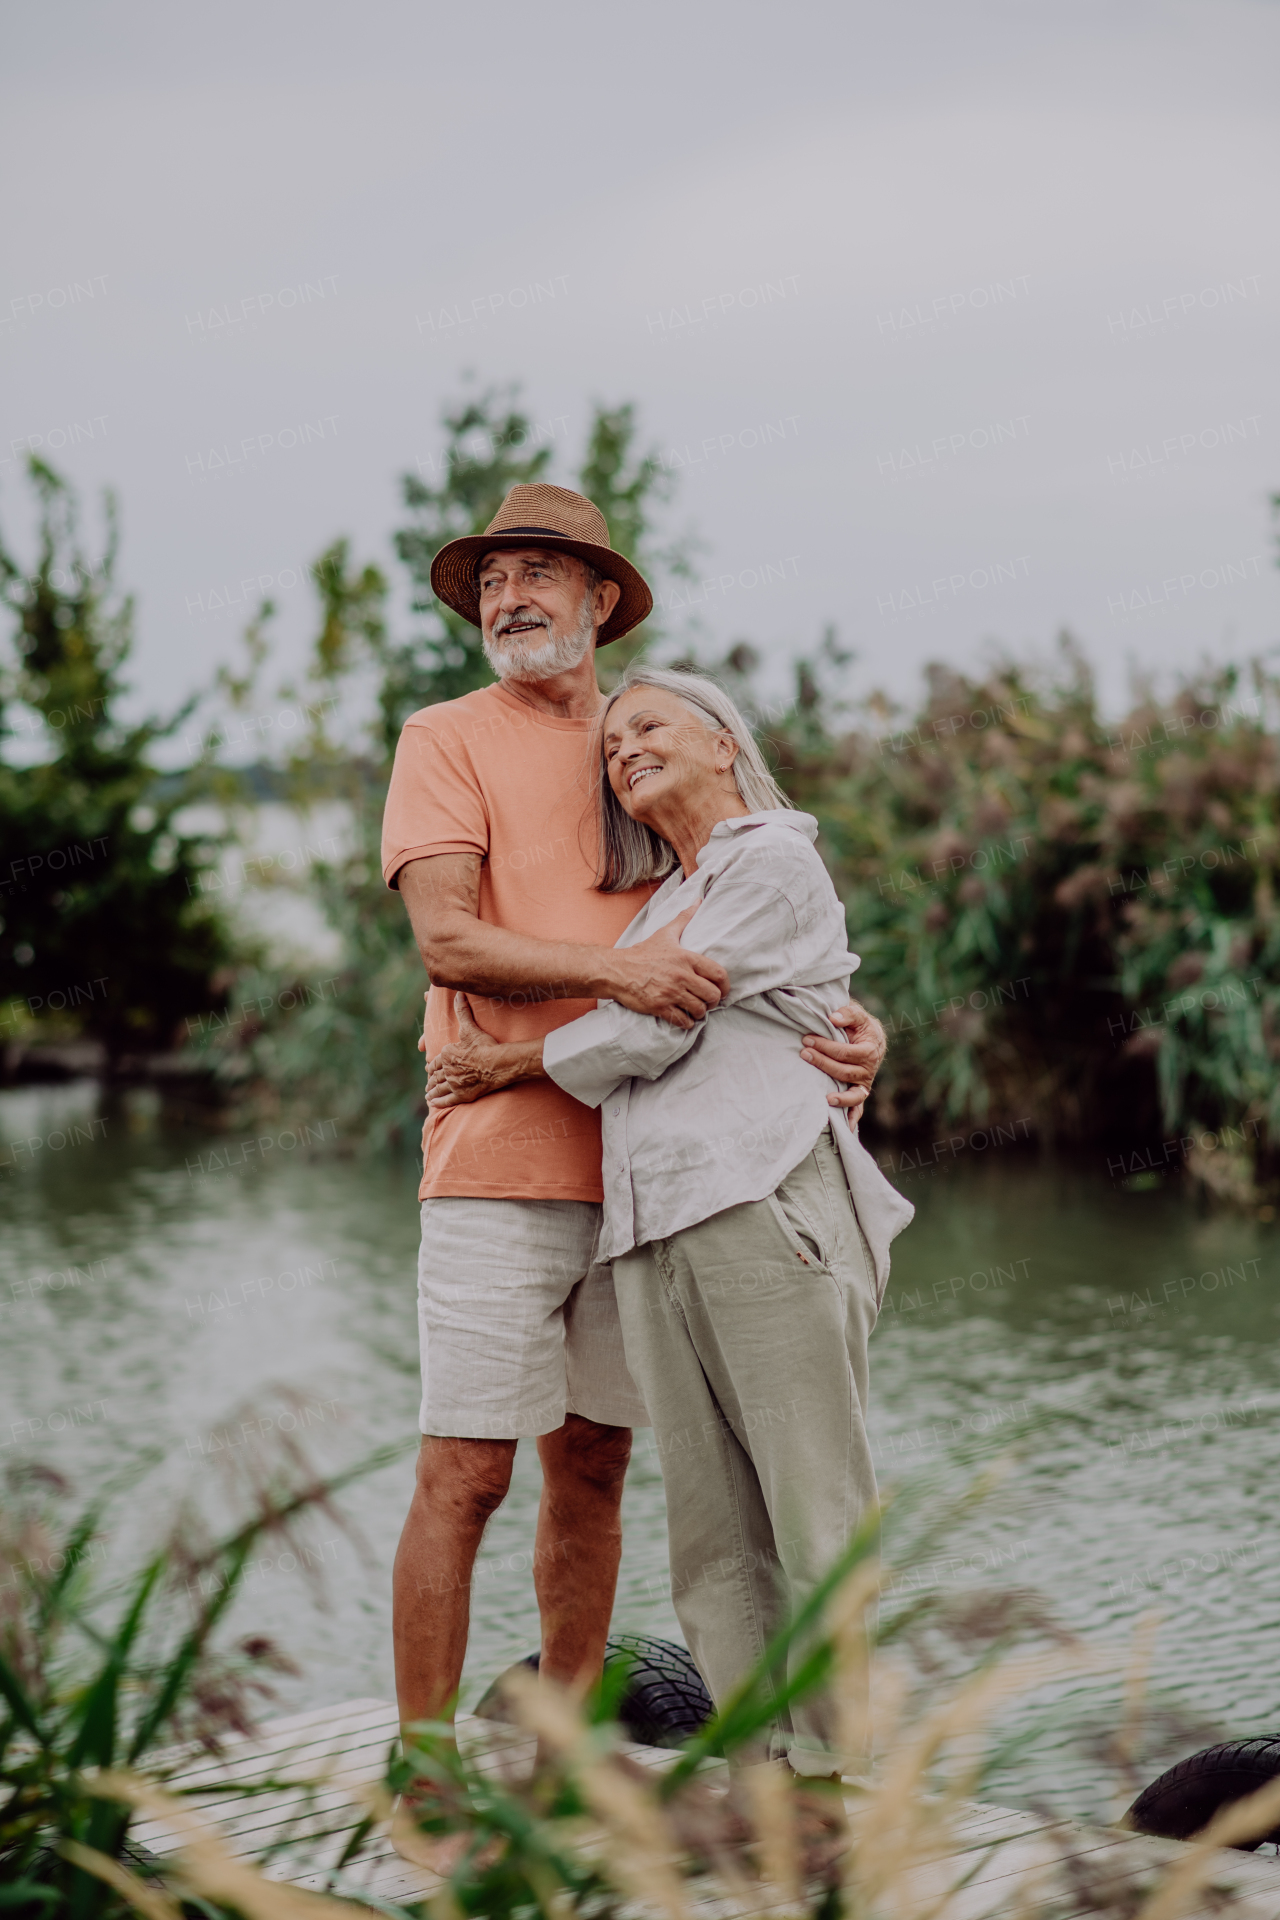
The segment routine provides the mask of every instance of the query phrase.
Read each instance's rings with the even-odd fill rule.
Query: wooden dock
[[[238,1857],[264,1859],[269,1876],[304,1887],[380,1902],[416,1902],[440,1885],[434,1876],[397,1856],[384,1832],[371,1837],[359,1859],[345,1868],[335,1868],[346,1841],[364,1812],[359,1793],[381,1779],[388,1749],[398,1730],[394,1706],[376,1699],[362,1699],[269,1722],[255,1739],[229,1742],[223,1757],[192,1759],[170,1781]],[[960,1820],[954,1852],[918,1868],[918,1905],[940,1920],[988,1920],[995,1916],[1051,1912],[1056,1920],[1096,1914],[1101,1881],[1115,1894],[1137,1895],[1157,1869],[1186,1855],[1183,1845],[1127,1834],[1118,1829],[1052,1822],[1025,1812],[975,1803]],[[1274,1857],[1222,1851],[1215,1861],[1211,1885],[1193,1900],[1183,1920],[1207,1920],[1226,1911],[1245,1920],[1280,1920],[1280,1862]],[[465,1715],[458,1720],[459,1742],[483,1766],[532,1760],[533,1739]],[[138,1821],[132,1837],[161,1858],[181,1851],[181,1836],[161,1820]],[[672,1763],[669,1750],[629,1747],[631,1757],[659,1769]],[[224,1789],[241,1781],[246,1787],[270,1779],[286,1783],[276,1792],[237,1797]],[[696,1898],[697,1882],[691,1888],[694,1909],[726,1915],[724,1895],[704,1903]]]

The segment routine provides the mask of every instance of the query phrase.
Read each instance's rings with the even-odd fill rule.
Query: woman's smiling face
[[[639,685],[620,694],[608,711],[602,743],[610,786],[624,810],[634,819],[656,825],[654,814],[667,815],[673,807],[679,810],[727,786],[737,793],[731,770],[737,747],[730,732],[709,730],[682,701],[666,689]]]

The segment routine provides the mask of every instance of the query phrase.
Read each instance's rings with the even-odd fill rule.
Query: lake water
[[[1160,1615],[1151,1671],[1159,1700],[1186,1718],[1147,1773],[1216,1735],[1280,1731],[1275,1658],[1280,1597],[1274,1512],[1280,1479],[1280,1279],[1273,1225],[1203,1210],[1175,1191],[1130,1191],[1108,1181],[1107,1168],[1044,1165],[1006,1148],[900,1181],[919,1217],[897,1246],[890,1295],[872,1344],[873,1440],[882,1485],[928,1486],[929,1511],[946,1515],[982,1464],[1012,1453],[1011,1475],[995,1499],[963,1517],[911,1583],[962,1596],[980,1587],[1034,1589],[1063,1624],[1112,1654],[1129,1646],[1140,1615]],[[416,1168],[338,1159],[265,1128],[275,1144],[226,1171],[210,1159],[228,1140],[170,1130],[144,1095],[107,1110],[89,1085],[0,1095],[0,1448],[6,1460],[45,1459],[68,1474],[83,1499],[117,1482],[103,1573],[127,1571],[141,1537],[156,1538],[185,1490],[212,1492],[219,1457],[289,1431],[326,1467],[414,1433],[418,1395],[415,1305]],[[305,1669],[283,1698],[307,1706],[391,1690],[387,1582],[412,1473],[408,1455],[346,1496],[352,1531],[320,1523],[311,1536],[324,1593],[286,1556],[265,1556],[249,1575],[238,1618],[277,1636]],[[538,1642],[528,1558],[540,1476],[535,1451],[521,1445],[512,1496],[490,1526],[477,1573],[465,1698]],[[627,1488],[625,1558],[614,1624],[680,1637],[666,1590],[665,1509],[657,1463],[642,1433]],[[1075,1726],[1049,1728],[996,1786],[1006,1802],[1046,1795],[1076,1814],[1113,1805]],[[1094,1672],[1057,1687],[1060,1718],[1114,1725],[1118,1685]]]

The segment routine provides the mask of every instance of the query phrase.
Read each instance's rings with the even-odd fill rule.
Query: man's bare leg
[[[473,1566],[487,1521],[507,1494],[516,1450],[515,1441],[424,1436],[418,1458],[415,1490],[396,1555],[393,1574],[393,1634],[396,1680],[401,1724],[442,1718],[450,1710],[459,1688],[467,1644]]]
[[[632,1441],[630,1428],[604,1426],[570,1412],[561,1428],[537,1440],[544,1476],[535,1549],[534,1578],[542,1625],[540,1673],[583,1693],[600,1677],[615,1595],[622,1540],[620,1502]]]
[[[466,1652],[472,1571],[486,1523],[507,1493],[515,1454],[515,1442],[425,1437],[420,1449],[415,1490],[396,1556],[393,1578],[393,1639],[401,1723],[441,1717],[457,1694]],[[538,1441],[544,1476],[535,1550],[535,1585],[542,1621],[542,1670],[565,1685],[589,1686],[601,1671],[613,1604],[621,1547],[620,1501],[631,1444],[630,1429],[603,1426],[570,1413],[562,1427]]]

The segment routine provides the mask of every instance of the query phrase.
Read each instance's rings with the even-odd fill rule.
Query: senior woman
[[[434,1071],[430,1100],[444,1106],[541,1073],[602,1115],[604,1202],[599,1258],[612,1260],[627,1359],[651,1416],[667,1496],[673,1601],[691,1652],[718,1703],[723,1701],[847,1543],[877,1495],[866,1431],[868,1342],[888,1275],[890,1242],[913,1215],[828,1099],[834,1083],[797,1048],[795,1036],[830,1031],[859,959],[847,951],[844,913],[814,845],[816,821],[793,808],[770,775],[743,716],[714,681],[689,673],[634,667],[605,706],[600,729],[601,891],[663,881],[618,943],[629,947],[674,921],[728,972],[731,991],[704,1019],[683,1029],[608,1001],[534,1044],[485,1047],[484,1087],[451,1089]],[[831,1775],[860,1758],[838,1751],[831,1699],[818,1695],[782,1714],[775,1743],[799,1774]]]

